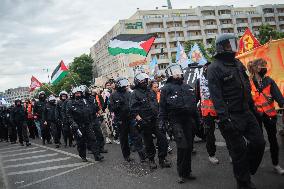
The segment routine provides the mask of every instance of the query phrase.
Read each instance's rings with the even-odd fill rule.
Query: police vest
[[[277,115],[274,104],[274,100],[269,100],[272,99],[271,92],[270,93],[271,84],[270,84],[261,91],[263,92],[258,91],[253,81],[251,81],[251,90],[253,100],[258,112],[263,113],[264,113],[269,116],[272,117]]]
[[[217,116],[217,114],[214,107],[212,100],[210,99],[210,95],[208,85],[208,80],[202,75],[200,79],[200,87],[201,105],[201,112],[203,117],[210,115],[213,116]]]

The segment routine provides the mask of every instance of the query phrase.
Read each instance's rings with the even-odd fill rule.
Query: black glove
[[[166,122],[162,120],[160,120],[158,125],[158,129],[163,132],[166,132]]]
[[[227,118],[229,119],[223,119],[222,121],[218,120],[216,121],[220,129],[224,131],[225,132],[231,132],[229,133],[234,132],[238,132],[238,131],[232,122],[231,119]]]
[[[147,122],[145,120],[141,119],[142,120],[137,121],[137,125],[139,125],[141,127],[145,126],[146,124],[147,126]]]

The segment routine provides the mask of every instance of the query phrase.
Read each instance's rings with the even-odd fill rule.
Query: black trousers
[[[33,139],[35,139],[36,135],[36,127],[33,119],[28,119],[27,122],[28,127],[30,135],[29,137]]]
[[[191,172],[191,159],[193,144],[192,142],[193,138],[193,128],[195,127],[195,123],[194,118],[189,115],[186,116],[182,115],[181,117],[177,116],[170,118],[170,124],[172,125],[173,131],[174,136],[177,147],[177,167],[178,175],[182,177],[184,177],[188,176]]]
[[[8,127],[7,126],[3,124],[3,126],[1,123],[0,128],[0,139],[3,140],[8,141]]]
[[[70,127],[67,123],[63,123],[62,131],[63,135],[64,143],[66,146],[69,141],[69,146],[72,146],[73,139],[73,135]]]
[[[18,139],[19,137],[19,141],[22,145],[23,142],[29,142],[28,131],[27,124],[24,122],[18,122],[18,123],[16,122],[17,129]]]
[[[98,145],[100,149],[104,149],[105,142],[104,140],[104,136],[103,136],[99,120],[96,118],[97,119],[93,120],[92,125],[92,127],[94,131],[96,139],[96,145]]]
[[[12,125],[14,124],[9,124],[11,125],[8,125],[8,130],[10,141],[11,142],[16,142],[17,140],[17,131],[16,126]]]
[[[42,137],[43,142],[47,141],[50,142],[51,138],[51,129],[49,124],[45,125],[43,121],[40,121],[41,125],[41,129]]]
[[[77,142],[77,149],[81,158],[86,158],[86,154],[87,144],[94,155],[95,157],[99,155],[100,153],[100,149],[98,145],[96,145],[96,137],[93,129],[91,125],[80,125],[79,128],[82,134],[81,138],[75,131],[74,135]]]
[[[62,128],[62,126],[56,123],[52,122],[48,123],[48,124],[50,127],[53,138],[55,144],[59,144],[60,143]]]
[[[264,126],[268,136],[268,140],[270,145],[270,151],[271,155],[272,163],[274,166],[278,165],[279,161],[279,145],[278,143],[276,133],[277,135],[277,116],[273,117],[270,117],[265,114],[262,115],[264,116],[258,117],[259,126],[260,124],[262,130],[262,126]]]
[[[262,160],[263,154],[264,154],[265,142],[263,135],[256,119],[254,115],[249,111],[246,112],[230,114],[233,127],[234,125],[234,130],[227,131],[225,127],[220,127],[220,130],[227,143],[227,146],[229,146],[230,154],[232,159],[234,175],[238,182],[250,182],[250,176],[255,174]]]
[[[209,156],[211,157],[215,156],[216,150],[216,146],[215,144],[216,140],[214,132],[215,132],[215,121],[216,117],[208,116],[204,117],[203,118],[204,126],[206,138],[206,148]]]
[[[166,135],[164,134],[160,131],[159,130],[157,126],[157,119],[154,118],[150,120],[147,120],[145,125],[144,125],[142,129],[144,131],[142,132],[145,146],[145,150],[148,158],[150,159],[148,160],[154,160],[156,152],[156,147],[155,147],[152,135],[153,134],[156,136],[157,140],[158,151],[158,155],[159,159],[163,159],[167,156],[167,152],[168,146]]]

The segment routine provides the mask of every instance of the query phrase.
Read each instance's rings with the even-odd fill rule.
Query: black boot
[[[103,148],[101,148],[100,151],[100,153],[108,153],[108,150],[107,150]]]
[[[46,145],[46,143],[44,139],[43,138],[42,145]]]
[[[30,142],[26,142],[26,146],[30,146],[32,144]]]
[[[129,156],[124,158],[126,160],[124,161],[130,162],[134,160]]]
[[[104,158],[104,156],[102,156],[99,154],[100,155],[95,155],[95,161],[102,161]]]
[[[160,158],[159,161],[159,165],[163,168],[170,168],[171,167],[171,163],[167,160],[164,158]]]
[[[88,162],[89,161],[85,158],[87,157],[81,157],[83,163],[84,162]]]
[[[140,162],[142,163],[146,162],[147,157],[145,153],[142,151],[140,152],[138,152],[138,154],[140,158]]]
[[[149,166],[151,170],[156,169],[157,169],[157,164],[156,164],[154,159],[149,161]]]
[[[181,184],[185,183],[185,181],[184,177],[179,177],[178,176],[177,183]]]

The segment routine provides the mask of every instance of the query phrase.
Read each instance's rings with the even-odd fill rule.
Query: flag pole
[[[69,73],[76,86],[78,86],[78,85],[71,73],[70,71]]]
[[[46,86],[44,85],[42,85],[43,87],[47,89],[47,90],[53,94],[54,94],[54,92]]]

